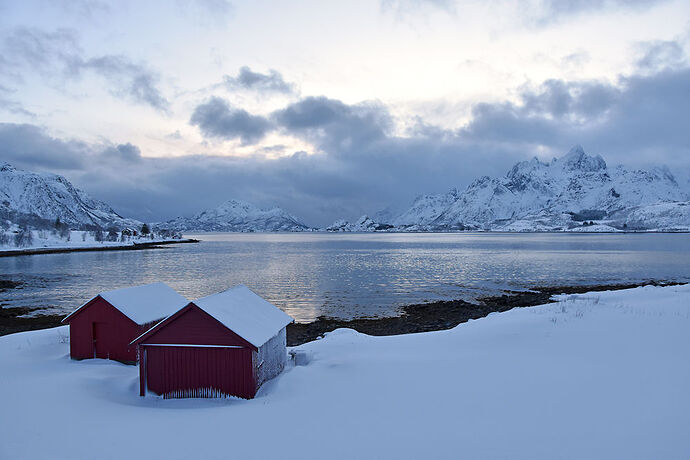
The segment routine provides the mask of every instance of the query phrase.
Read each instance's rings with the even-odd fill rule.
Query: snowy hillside
[[[4,396],[0,421],[0,458],[19,459],[145,458],[188,459],[266,458],[393,459],[687,459],[690,452],[690,368],[687,356],[690,344],[690,284],[563,296],[554,304],[495,313],[446,331],[373,338],[345,328],[329,333],[325,338],[296,347],[305,357],[306,365],[288,367],[282,375],[262,387],[254,400],[163,400],[154,396],[138,397],[138,368],[104,360],[70,361],[68,327],[0,336],[0,390]]]
[[[190,218],[180,217],[163,223],[155,224],[156,227],[179,231],[215,231],[248,232],[299,231],[307,231],[309,227],[280,208],[261,209],[249,203],[237,200],[230,200],[215,208],[206,210]]]
[[[392,219],[391,224],[398,226],[413,225],[423,223],[432,222],[436,219],[452,204],[458,199],[459,193],[457,189],[453,189],[447,193],[439,195],[422,195],[416,198],[411,208]]]
[[[5,163],[0,166],[0,218],[16,223],[23,223],[40,226],[42,219],[51,223],[57,219],[75,229],[86,227],[103,227],[116,226],[119,230],[126,227],[140,228],[142,223],[133,219],[126,219],[119,215],[106,203],[93,199],[84,192],[74,187],[68,180],[61,176],[47,173],[36,173],[22,170]]]
[[[396,230],[419,231],[478,229],[500,231],[579,231],[585,226],[587,231],[632,230],[690,230],[689,195],[686,187],[681,187],[668,169],[655,168],[650,171],[629,170],[621,166],[609,169],[601,156],[588,156],[580,146],[576,146],[563,156],[544,163],[536,158],[515,164],[503,178],[482,177],[476,180],[462,193],[452,190],[447,194],[422,196],[415,200],[411,208],[391,220]]]

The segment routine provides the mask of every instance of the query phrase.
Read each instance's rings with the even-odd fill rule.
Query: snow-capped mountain
[[[27,223],[33,225],[54,221],[58,218],[73,229],[96,227],[106,228],[112,226],[120,228],[131,227],[138,228],[143,224],[137,220],[124,218],[115,212],[108,204],[94,199],[84,192],[76,188],[64,177],[56,174],[25,171],[5,163],[0,165],[0,214],[3,219],[18,223]]]
[[[397,226],[419,225],[419,224],[432,222],[440,216],[447,208],[457,200],[459,196],[459,192],[454,188],[447,193],[436,195],[420,195],[415,199],[411,208],[390,220],[392,225]]]
[[[632,230],[690,230],[690,196],[686,187],[681,187],[667,168],[655,168],[649,171],[627,169],[621,166],[608,168],[602,156],[588,156],[581,146],[575,146],[563,157],[543,162],[536,158],[515,164],[502,178],[480,177],[461,193],[454,189],[445,194],[420,196],[414,202],[411,208],[390,220],[394,231],[429,231],[475,229],[502,231],[612,231],[625,229]]]
[[[237,200],[229,200],[217,207],[203,211],[192,217],[180,217],[163,223],[155,224],[156,228],[165,228],[177,231],[214,231],[247,232],[301,231],[306,231],[311,229],[295,217],[280,208],[261,209],[249,203]]]
[[[390,224],[383,224],[375,221],[366,215],[362,215],[356,222],[352,223],[343,219],[335,221],[332,225],[326,228],[325,230],[331,232],[366,232],[383,231],[392,229],[394,226]]]

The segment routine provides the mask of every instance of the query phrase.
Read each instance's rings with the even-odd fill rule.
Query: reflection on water
[[[2,277],[26,282],[23,288],[0,293],[0,303],[6,306],[38,306],[63,312],[70,311],[100,291],[163,280],[190,299],[213,293],[239,283],[245,284],[301,321],[309,321],[322,314],[344,318],[395,314],[395,306],[440,299],[467,298],[538,285],[598,284],[648,280],[690,281],[690,234],[504,234],[482,233],[440,234],[291,234],[206,234],[193,236],[204,240],[198,244],[182,244],[154,250],[71,253],[1,258],[0,265]]]

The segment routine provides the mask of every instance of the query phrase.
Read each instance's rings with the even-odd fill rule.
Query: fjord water
[[[7,307],[19,306],[40,307],[55,313],[70,311],[101,291],[157,281],[164,281],[190,299],[214,293],[240,283],[247,285],[300,321],[310,321],[321,315],[344,318],[395,315],[397,306],[443,299],[470,298],[543,285],[588,285],[648,281],[690,281],[690,234],[525,234],[479,233],[419,234],[223,233],[218,234],[186,235],[201,239],[202,243],[173,245],[162,249],[52,254],[0,258],[1,278],[24,282],[22,287],[0,293],[0,304]]]

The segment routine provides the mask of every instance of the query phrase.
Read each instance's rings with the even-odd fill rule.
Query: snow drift
[[[685,459],[690,453],[690,368],[686,363],[690,344],[690,285],[559,296],[557,303],[494,314],[447,331],[374,338],[343,328],[295,349],[306,365],[289,367],[282,375],[264,385],[254,400],[167,400],[137,397],[137,368],[103,360],[70,361],[66,327],[0,337],[0,387],[2,398],[0,458],[40,459],[109,458],[380,458],[515,458],[536,459],[568,458]]]

